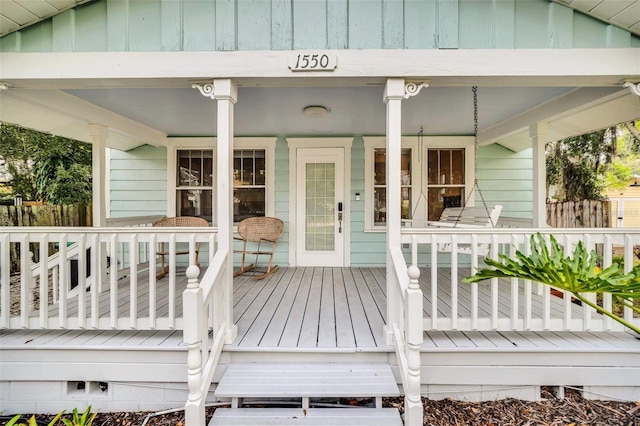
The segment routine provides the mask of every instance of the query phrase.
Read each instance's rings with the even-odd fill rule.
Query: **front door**
[[[346,212],[344,207],[344,148],[298,148],[297,153],[297,207],[296,211],[297,235],[297,265],[302,266],[344,266],[344,243]]]

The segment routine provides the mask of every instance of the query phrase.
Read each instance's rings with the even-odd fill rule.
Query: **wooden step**
[[[208,426],[225,426],[246,425],[257,426],[278,425],[285,426],[289,425],[346,426],[364,425],[371,426],[402,426],[403,422],[397,409],[393,408],[313,408],[309,409],[295,408],[228,408],[216,410]]]
[[[215,391],[215,396],[219,398],[257,398],[299,397],[303,398],[318,397],[378,397],[399,395],[398,386],[389,365],[381,363],[234,363],[229,365]]]

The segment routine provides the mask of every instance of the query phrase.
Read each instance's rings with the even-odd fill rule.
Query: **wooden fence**
[[[606,228],[611,227],[610,212],[610,202],[601,200],[583,200],[579,201],[572,201],[551,203],[547,203],[547,223],[550,227],[557,228]]]
[[[72,205],[36,205],[32,206],[0,206],[0,233],[2,233],[1,227],[6,226],[31,227],[49,226],[56,227],[91,226],[91,207]],[[11,270],[16,272],[19,268],[19,264],[20,254],[18,245],[12,243],[10,247]],[[30,251],[32,251],[35,259],[39,259],[39,245],[30,245]],[[49,244],[49,255],[55,253],[57,249],[54,244]]]

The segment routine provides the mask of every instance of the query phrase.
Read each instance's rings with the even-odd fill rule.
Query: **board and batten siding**
[[[230,51],[314,49],[440,49],[601,48],[640,47],[640,37],[549,0],[355,0],[310,1],[306,0],[155,0],[133,1],[99,0],[78,6],[39,23],[7,35],[0,39],[0,50],[9,52],[188,51]]]
[[[163,147],[156,147],[145,145],[129,151],[111,150],[110,173],[110,218],[120,217],[155,215],[166,215],[167,209],[167,150]]]

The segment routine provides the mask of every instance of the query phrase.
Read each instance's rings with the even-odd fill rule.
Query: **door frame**
[[[322,137],[318,138],[309,137],[305,138],[287,138],[289,150],[289,266],[297,266],[297,211],[298,201],[297,162],[297,150],[305,148],[343,148],[344,152],[344,197],[343,204],[344,218],[343,225],[344,241],[343,254],[345,268],[351,265],[350,259],[351,247],[350,243],[351,221],[351,151],[353,138],[332,138]]]

